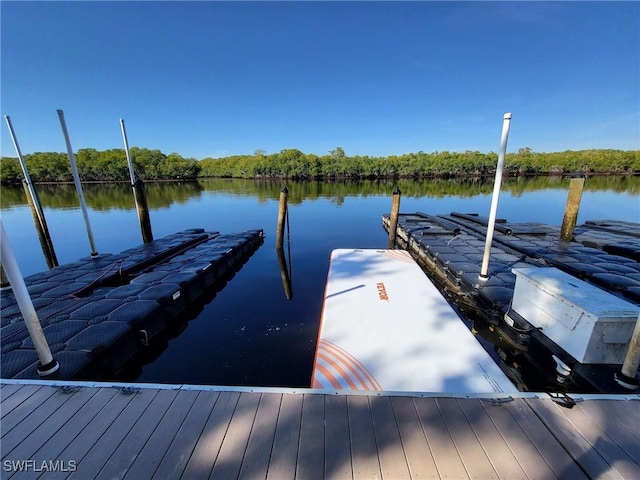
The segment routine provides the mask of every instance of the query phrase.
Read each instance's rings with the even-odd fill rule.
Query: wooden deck
[[[255,478],[369,478],[540,478],[640,478],[640,395],[621,399],[586,399],[570,409],[558,405],[548,398],[467,398],[348,394],[320,394],[305,390],[294,393],[278,393],[274,389],[218,391],[206,387],[144,388],[101,386],[54,386],[7,381],[1,385],[1,418],[2,478],[156,479]]]

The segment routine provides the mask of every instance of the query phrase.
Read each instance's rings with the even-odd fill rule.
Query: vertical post
[[[91,257],[94,258],[100,256],[96,250],[86,205],[74,155],[68,133],[63,111],[59,109],[57,111],[65,139],[67,149],[72,171],[74,181],[82,212],[84,219],[91,249]]]
[[[136,177],[131,156],[125,127],[124,120],[120,118],[120,123],[130,176],[133,193],[140,224],[143,241],[145,243],[153,242],[153,237],[145,189],[143,181]]]
[[[640,365],[640,313],[639,315],[628,348],[624,362],[620,372],[615,375],[616,382],[622,386],[629,389],[637,389],[640,384],[640,382],[637,377],[638,369]]]
[[[501,143],[494,183],[494,187],[487,230],[487,235],[481,271],[479,276],[480,280],[484,280],[488,279],[488,271],[489,261],[493,237],[499,197],[503,172],[507,143],[512,113],[505,113],[503,119],[503,127],[501,137]]]
[[[56,256],[47,230],[44,230],[42,225],[39,221],[37,210],[34,200],[29,191],[27,183],[23,179],[23,186],[25,190],[27,201],[34,219],[34,222],[43,253],[49,269],[51,269],[58,265]]]
[[[388,245],[387,249],[394,249],[395,245],[400,204],[401,193],[400,189],[396,186],[393,191],[392,206],[390,215],[389,232]]]
[[[8,288],[10,285],[9,281],[4,270],[4,268],[0,262],[0,289]]]
[[[4,116],[24,177],[23,183],[28,203],[31,209],[40,242],[49,268],[52,268],[58,265],[57,259],[46,221],[37,193],[29,175],[26,163],[21,152],[13,127],[10,117],[7,115]]]
[[[585,181],[585,175],[580,172],[575,172],[570,181],[569,191],[562,223],[560,237],[561,241],[568,242],[572,240],[577,220],[582,194]]]
[[[276,238],[276,248],[279,249],[283,248],[283,239],[284,225],[286,220],[288,199],[288,190],[286,186],[284,186],[281,191],[280,195],[278,215],[277,223]]]
[[[43,332],[41,325],[22,276],[10,246],[8,240],[2,221],[0,220],[1,240],[1,261],[15,296],[16,300],[25,322],[28,331],[38,356],[40,365],[36,368],[40,376],[47,376],[53,373],[59,369],[59,364],[53,357]]]

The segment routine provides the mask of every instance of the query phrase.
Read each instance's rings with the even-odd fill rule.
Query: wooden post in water
[[[9,287],[10,285],[9,281],[4,270],[4,268],[0,262],[0,288],[3,289]]]
[[[390,216],[389,230],[388,249],[394,249],[395,245],[400,204],[401,192],[397,185],[393,191],[392,206]]]
[[[145,189],[143,181],[136,177],[134,170],[132,159],[130,153],[128,141],[125,128],[124,120],[120,119],[121,130],[129,169],[132,188],[135,202],[140,224],[143,241],[145,243],[153,242],[153,237]]]
[[[576,172],[572,177],[570,182],[569,191],[562,224],[560,237],[561,241],[568,242],[572,240],[575,227],[577,220],[582,194],[585,181],[585,175],[580,172]]]
[[[45,259],[50,270],[58,265],[58,263],[46,222],[42,223],[40,222],[40,218],[38,214],[38,208],[36,207],[37,195],[34,198],[30,193],[27,182],[23,180],[23,185],[26,195],[28,204],[32,214],[37,233]]]
[[[40,376],[47,376],[55,372],[59,369],[59,364],[53,357],[50,349],[45,337],[39,320],[25,283],[10,246],[8,240],[2,221],[0,219],[0,240],[2,247],[0,250],[1,262],[12,288],[16,301],[21,312],[38,357],[40,365],[37,367],[37,371]]]
[[[58,265],[57,259],[42,207],[35,189],[29,175],[26,163],[22,155],[13,127],[10,117],[6,114],[4,117],[7,124],[14,147],[24,176],[23,185],[29,206],[31,210],[38,235],[47,264],[50,269]]]
[[[639,315],[632,335],[621,371],[615,375],[615,381],[627,389],[636,389],[640,386],[640,382],[637,376],[638,368],[640,365],[640,315]]]
[[[281,191],[280,195],[278,215],[277,223],[276,238],[276,249],[283,249],[283,240],[284,226],[286,221],[288,204],[288,190],[286,186],[284,186]]]

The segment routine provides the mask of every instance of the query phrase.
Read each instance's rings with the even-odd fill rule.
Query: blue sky
[[[350,155],[387,155],[421,151],[498,151],[504,112],[513,113],[508,151],[530,146],[534,151],[557,151],[596,148],[640,149],[640,2],[82,2],[1,2],[1,114],[11,116],[23,153],[66,150],[56,110],[63,108],[73,148],[122,148],[118,119],[125,118],[130,144],[198,158],[253,153],[257,148],[272,153],[288,147],[322,155],[339,145]],[[2,155],[15,156],[6,125],[2,125]]]

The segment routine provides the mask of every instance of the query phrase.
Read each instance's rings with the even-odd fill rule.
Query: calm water
[[[285,297],[274,243],[279,193],[283,183],[223,179],[181,184],[165,183],[147,186],[154,237],[158,238],[184,229],[196,227],[228,233],[261,227],[266,233],[265,242],[236,275],[207,305],[194,305],[194,311],[185,316],[181,329],[170,333],[136,367],[124,375],[123,379],[145,382],[237,385],[308,386],[311,370],[330,251],[335,248],[386,248],[386,236],[381,224],[381,215],[389,211],[394,181],[288,183],[289,193],[290,245],[293,288],[293,299]],[[131,190],[127,185],[86,185],[84,191],[97,248],[100,253],[115,253],[142,243]],[[453,211],[488,215],[493,187],[492,181],[400,181],[402,212],[449,213]],[[504,180],[497,216],[513,221],[535,221],[559,225],[562,219],[569,181],[566,177]],[[90,254],[86,231],[73,187],[41,185],[38,189],[59,262],[65,263]],[[640,177],[626,178],[587,178],[578,221],[606,219],[640,222]],[[24,276],[47,269],[22,188],[3,187],[1,194],[3,223]]]

